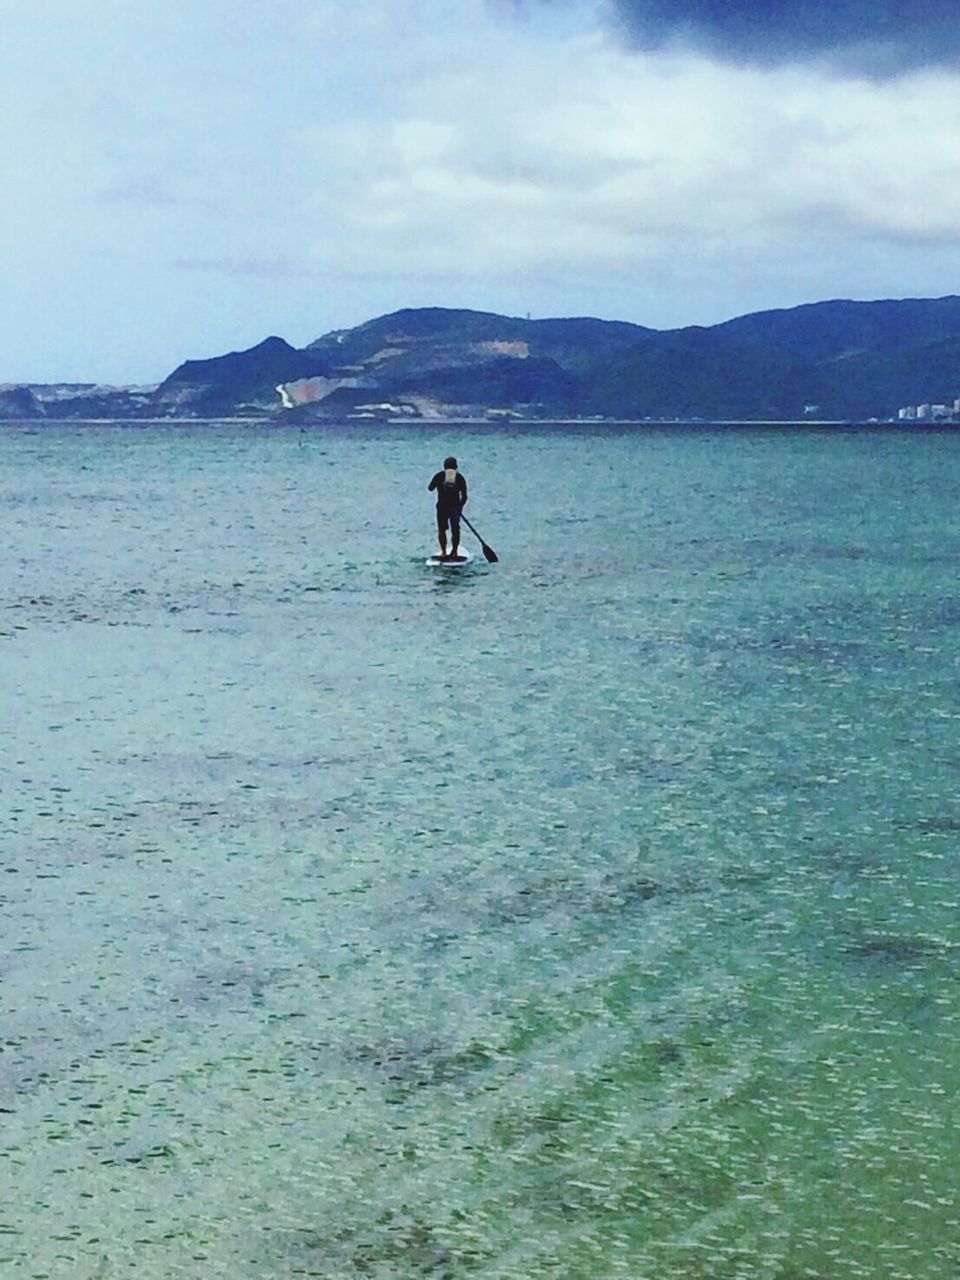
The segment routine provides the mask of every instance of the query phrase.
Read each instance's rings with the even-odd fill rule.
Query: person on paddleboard
[[[444,460],[443,469],[434,475],[428,485],[428,491],[437,491],[437,518],[441,560],[458,558],[460,538],[460,513],[467,500],[467,486],[464,476],[459,472],[456,457],[450,456]],[[447,529],[449,525],[452,548],[449,557],[447,551]]]

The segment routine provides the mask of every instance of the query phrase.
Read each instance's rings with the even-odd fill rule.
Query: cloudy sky
[[[404,306],[447,305],[538,316],[588,314],[669,328],[830,297],[934,296],[960,291],[960,4],[948,0],[526,0],[0,0],[0,242],[4,256],[0,380],[155,382],[182,360],[246,347],[275,332],[300,346],[324,332]]]

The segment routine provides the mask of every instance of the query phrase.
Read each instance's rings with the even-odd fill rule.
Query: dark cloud
[[[960,64],[960,0],[605,0],[618,25],[633,44],[641,48],[656,49],[677,45],[689,46],[724,60],[761,65],[817,60],[876,75],[887,75],[919,67]]]

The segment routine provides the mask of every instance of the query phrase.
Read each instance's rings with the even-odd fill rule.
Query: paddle
[[[461,511],[460,517],[461,521],[473,532],[480,542],[483,553],[488,563],[498,563],[498,557],[492,548],[485,542],[471,523],[463,516]]]

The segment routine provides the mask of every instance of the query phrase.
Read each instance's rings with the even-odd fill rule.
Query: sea
[[[960,1273],[960,432],[888,429],[419,424],[5,425],[0,432],[0,1273],[21,1280],[474,1280],[945,1280]],[[425,566],[436,544],[430,477],[453,451],[471,488],[467,516],[496,555],[455,571]]]

